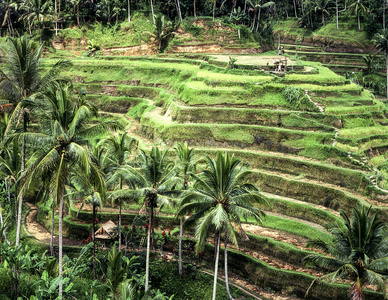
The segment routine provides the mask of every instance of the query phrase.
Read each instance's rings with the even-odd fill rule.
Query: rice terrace
[[[381,0],[296,1],[234,0],[148,0],[130,1],[0,0],[0,300],[88,299],[92,300],[235,299],[388,299],[388,34],[385,2]]]

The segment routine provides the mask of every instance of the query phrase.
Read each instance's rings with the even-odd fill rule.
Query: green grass
[[[368,127],[360,127],[349,129],[343,129],[339,131],[339,135],[342,137],[347,138],[358,138],[366,136],[375,135],[380,135],[387,134],[388,132],[388,128],[385,126],[372,126]]]
[[[318,84],[323,85],[327,83],[338,83],[343,84],[346,79],[342,76],[336,74],[327,67],[323,67],[321,63],[313,62],[304,62],[304,66],[310,66],[318,69],[319,73],[317,74],[295,74],[291,73],[286,75],[283,80],[285,82],[289,81],[303,83],[314,83]]]
[[[262,83],[272,81],[276,78],[275,77],[267,75],[268,76],[260,75],[248,75],[250,74],[245,75],[225,74],[212,72],[204,70],[200,70],[196,74],[198,78],[205,78],[212,81],[228,81],[233,82],[254,83]]]
[[[326,241],[330,241],[330,236],[329,234],[309,225],[296,221],[271,215],[267,215],[263,220],[263,226],[265,227],[274,229],[297,235],[304,237],[308,239],[320,239]]]
[[[146,16],[137,13],[132,16],[130,23],[126,22],[118,23],[114,25],[97,23],[93,23],[85,24],[81,29],[77,28],[69,29],[71,28],[64,29],[59,32],[59,37],[68,40],[74,39],[79,40],[83,38],[87,40],[92,39],[94,40],[96,44],[104,48],[115,47],[124,47],[128,46],[139,45],[143,42],[150,42],[150,35],[143,32],[153,32],[153,25]]]

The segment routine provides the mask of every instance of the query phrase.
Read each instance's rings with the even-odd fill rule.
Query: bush
[[[0,268],[0,295],[2,295],[6,293],[6,292],[10,290],[11,280],[11,278],[9,274],[10,272],[10,270],[6,268]],[[0,299],[2,299],[1,297]],[[4,299],[6,299],[5,297]]]

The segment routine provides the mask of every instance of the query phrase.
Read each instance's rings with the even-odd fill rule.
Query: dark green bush
[[[0,268],[0,295],[2,295],[6,293],[6,292],[10,290],[11,280],[10,274],[9,276],[10,270],[7,268]],[[1,297],[0,299],[2,299]]]

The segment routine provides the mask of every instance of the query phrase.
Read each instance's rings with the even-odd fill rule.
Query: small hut
[[[104,242],[111,241],[116,237],[117,237],[118,233],[116,229],[116,224],[110,220],[109,221],[102,225],[95,233],[95,238],[96,240],[100,240]]]

